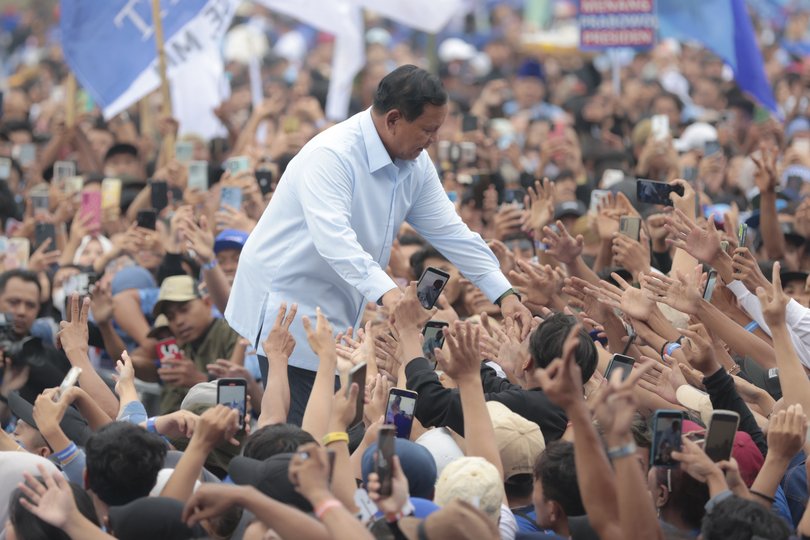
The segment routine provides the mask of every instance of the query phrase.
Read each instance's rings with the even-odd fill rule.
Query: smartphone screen
[[[798,175],[789,175],[786,182],[785,186],[785,190],[791,192],[791,195],[798,196],[803,186],[804,181],[802,177]]]
[[[739,416],[735,411],[719,410],[714,410],[707,431],[704,444],[704,450],[710,459],[716,462],[730,459],[739,422]]]
[[[232,177],[241,172],[250,170],[250,162],[247,156],[236,156],[228,159],[225,164],[226,168],[230,173]]]
[[[353,367],[349,373],[349,380],[346,388],[347,396],[353,383],[357,383],[359,390],[357,396],[355,417],[349,425],[350,428],[358,424],[363,421],[364,402],[367,366],[365,362],[363,362]]]
[[[50,252],[56,250],[56,233],[54,223],[37,223],[35,226],[35,235],[34,252],[44,244],[47,239],[50,239],[51,241],[46,251]]]
[[[137,226],[141,228],[152,230],[156,230],[157,214],[154,209],[143,209],[138,211],[137,216]]]
[[[708,157],[718,153],[723,149],[718,141],[714,140],[715,141],[707,141],[704,145],[704,157]]]
[[[8,158],[0,158],[0,180],[6,180],[10,177],[11,173],[11,160]]]
[[[221,189],[220,208],[228,206],[238,211],[241,209],[242,201],[242,192],[240,187],[224,187]]]
[[[680,464],[670,456],[673,451],[681,451],[682,422],[683,418],[681,411],[667,410],[658,410],[655,414],[653,426],[653,443],[651,449],[651,465],[655,466],[670,467],[676,467]]]
[[[390,388],[386,410],[385,425],[394,425],[396,433],[396,437],[406,439],[410,438],[416,400],[418,396],[417,392],[398,388]]]
[[[738,226],[738,243],[739,247],[746,247],[747,243],[746,244],[748,229],[748,224],[743,223]]]
[[[168,206],[168,186],[165,181],[157,180],[150,180],[151,192],[151,205],[158,213]]]
[[[175,145],[175,157],[179,162],[183,163],[187,163],[191,161],[193,156],[193,143],[188,141],[178,141]]]
[[[269,169],[258,169],[255,174],[258,185],[262,194],[265,195],[275,190],[275,186],[273,182],[273,171]]]
[[[119,178],[106,178],[102,181],[101,188],[101,208],[106,210],[109,209],[120,209],[121,204],[122,182]]]
[[[632,357],[620,354],[614,354],[610,361],[605,374],[605,379],[610,381],[612,374],[615,370],[620,370],[622,374],[620,379],[623,381],[627,379],[630,375],[635,361]]]
[[[31,247],[29,240],[26,238],[15,238],[8,238],[8,253],[4,262],[6,270],[16,268],[26,268],[30,257]]]
[[[462,131],[467,132],[474,131],[478,129],[478,117],[474,115],[464,114],[462,122]]]
[[[596,213],[599,205],[604,197],[608,195],[609,191],[602,189],[593,189],[590,196],[589,212]]]
[[[417,285],[417,296],[425,309],[432,309],[439,297],[449,278],[449,274],[432,267],[427,267],[421,276]]]
[[[239,423],[240,429],[244,429],[245,425],[246,406],[247,398],[247,383],[245,379],[241,378],[230,378],[228,379],[219,379],[217,383],[217,404],[223,404],[232,409],[236,409],[239,413]]]
[[[435,365],[435,355],[434,351],[436,348],[441,349],[444,343],[445,337],[442,329],[450,324],[443,321],[429,321],[423,330],[423,356]]]
[[[710,302],[712,297],[713,291],[716,285],[717,275],[717,271],[712,269],[709,273],[706,285],[703,296],[704,300]]]
[[[394,426],[383,425],[379,428],[378,441],[378,446],[374,463],[374,471],[379,475],[380,489],[379,494],[384,497],[390,496],[392,491],[392,485],[393,467],[392,463],[395,450],[395,441],[396,435]]]
[[[71,161],[55,161],[53,168],[53,175],[52,180],[58,184],[62,183],[67,178],[76,175],[76,165]]]
[[[12,156],[17,159],[22,167],[27,167],[34,163],[36,159],[36,146],[32,143],[26,143],[21,145],[15,145],[12,150]]]
[[[635,216],[622,216],[620,219],[620,232],[624,235],[636,241],[640,241],[640,218]]]
[[[503,192],[503,204],[508,205],[506,204],[518,206],[522,208],[524,199],[525,191],[521,189],[505,189]]]
[[[82,192],[81,213],[84,216],[90,216],[89,227],[93,230],[98,230],[101,226],[101,192],[94,190]]]
[[[57,391],[53,396],[53,401],[58,401],[64,393],[77,384],[79,377],[82,373],[82,369],[74,366],[68,372],[61,383]]]
[[[192,161],[189,163],[188,184],[188,188],[200,191],[207,191],[209,186],[208,169],[208,161]]]
[[[37,219],[41,219],[46,217],[50,214],[49,199],[49,195],[47,191],[41,191],[33,192],[32,189],[31,201],[34,217]]]
[[[663,205],[672,206],[673,204],[669,197],[670,193],[674,192],[682,196],[683,194],[683,188],[680,186],[672,186],[666,183],[643,179],[637,180],[637,197],[640,202]]]
[[[656,141],[665,141],[670,135],[669,116],[660,114],[652,116],[651,121],[651,131],[653,136]]]

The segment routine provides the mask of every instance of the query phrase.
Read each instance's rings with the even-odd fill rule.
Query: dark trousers
[[[315,380],[316,372],[303,369],[291,366],[287,366],[288,381],[290,392],[290,404],[287,421],[288,423],[301,426],[308,401]],[[269,363],[265,356],[259,355],[258,358],[264,387],[266,388],[268,379]],[[335,378],[335,391],[339,387],[340,383],[337,375]]]

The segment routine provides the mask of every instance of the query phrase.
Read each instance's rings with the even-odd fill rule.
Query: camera
[[[10,358],[12,364],[16,367],[23,366],[27,364],[35,365],[44,360],[44,354],[38,354],[44,352],[44,348],[40,339],[32,336],[27,336],[23,338],[19,338],[13,331],[13,315],[8,313],[0,313],[0,351],[4,357]]]

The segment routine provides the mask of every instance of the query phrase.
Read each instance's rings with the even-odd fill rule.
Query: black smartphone
[[[160,180],[152,180],[149,182],[151,189],[151,205],[158,213],[168,206],[168,187],[167,182]]]
[[[136,221],[138,227],[151,230],[156,230],[157,215],[157,211],[154,209],[143,209],[138,211]]]
[[[605,379],[610,380],[614,371],[618,370],[622,372],[621,379],[622,381],[626,380],[630,375],[635,361],[632,357],[621,354],[614,354],[609,363],[605,373]]]
[[[727,460],[731,458],[735,438],[740,419],[739,414],[733,411],[725,410],[714,410],[712,414],[706,434],[704,445],[704,452],[715,462]]]
[[[428,310],[432,309],[438,299],[450,276],[445,272],[432,267],[428,267],[424,271],[417,284],[417,295],[423,307]]]
[[[744,223],[741,223],[738,228],[738,243],[739,247],[746,247],[747,243],[746,244],[748,229],[748,225]]]
[[[678,185],[672,186],[667,183],[643,179],[637,180],[637,198],[639,202],[671,206],[674,204],[669,197],[670,193],[676,193],[682,197],[684,193],[683,187]]]
[[[243,378],[225,378],[217,380],[217,404],[224,404],[230,408],[238,410],[239,414],[239,425],[241,430],[245,428],[245,422],[247,399],[247,381]]]
[[[704,157],[711,156],[718,153],[722,150],[722,147],[718,141],[714,140],[715,141],[706,141],[704,145]]]
[[[423,337],[423,356],[434,364],[434,370],[435,368],[435,355],[434,350],[437,348],[442,349],[445,338],[442,328],[449,326],[449,323],[442,321],[428,321],[425,326],[422,333]]]
[[[474,131],[478,129],[478,117],[474,115],[464,114],[462,122],[462,131],[467,132]]]
[[[262,194],[265,195],[275,190],[275,185],[273,182],[273,171],[269,169],[257,169],[255,172],[256,179]]]
[[[640,217],[634,216],[620,216],[620,233],[636,241],[640,241],[640,233],[641,221]]]
[[[346,390],[348,396],[352,383],[357,383],[359,389],[356,402],[356,412],[354,418],[348,427],[350,428],[358,424],[363,421],[365,391],[367,367],[366,363],[364,362],[353,367],[349,372],[349,378]]]
[[[409,439],[412,427],[415,407],[418,394],[417,392],[399,388],[391,388],[389,392],[385,420],[385,425],[394,425],[396,432],[396,437],[400,438]]]
[[[650,461],[652,466],[671,467],[677,467],[680,463],[673,459],[671,455],[672,451],[680,451],[682,444],[682,428],[683,416],[681,411],[671,410],[656,410],[653,422],[653,440],[651,448],[651,457]]]
[[[384,425],[379,428],[378,439],[378,447],[375,455],[374,470],[378,475],[380,484],[380,489],[379,494],[383,497],[391,496],[392,490],[393,464],[393,457],[395,453],[395,442],[396,434],[394,426]]]
[[[35,226],[35,231],[34,252],[44,244],[47,239],[50,239],[51,241],[46,251],[48,252],[56,250],[56,234],[55,225],[52,223],[46,223],[38,222]]]
[[[502,204],[511,204],[517,206],[523,207],[523,204],[525,193],[524,189],[504,189],[503,194],[503,199]]]
[[[804,181],[802,177],[797,175],[788,175],[785,186],[785,190],[791,193],[792,195],[797,197],[801,191]]]
[[[712,297],[713,292],[716,285],[717,275],[717,271],[713,269],[708,274],[707,281],[703,296],[703,299],[710,302]]]

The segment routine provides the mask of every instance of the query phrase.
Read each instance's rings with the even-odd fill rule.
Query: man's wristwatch
[[[500,296],[495,302],[495,304],[499,307],[501,307],[502,301],[507,297],[511,295],[513,295],[517,297],[519,301],[522,301],[521,296],[512,288],[510,288]]]

